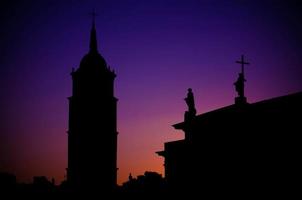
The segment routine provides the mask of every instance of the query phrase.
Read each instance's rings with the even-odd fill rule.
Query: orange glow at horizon
[[[67,158],[68,100],[72,93],[72,68],[78,68],[83,57],[89,50],[89,36],[92,23],[87,13],[93,8],[100,12],[95,21],[99,51],[106,61],[117,74],[114,86],[114,93],[117,100],[117,119],[118,143],[117,150],[118,184],[128,181],[129,172],[135,177],[147,171],[154,171],[164,175],[164,158],[155,153],[164,150],[164,142],[184,139],[184,132],[174,129],[172,125],[183,121],[184,113],[187,109],[184,99],[188,88],[193,88],[197,115],[233,104],[236,93],[233,83],[237,78],[240,67],[236,62],[242,53],[251,64],[245,70],[247,80],[245,93],[249,103],[302,91],[302,53],[301,36],[302,24],[297,16],[301,16],[300,7],[288,1],[274,1],[269,0],[255,1],[198,1],[194,0],[180,1],[164,1],[160,0],[146,1],[97,1],[93,0],[75,1],[72,7],[68,1],[42,0],[44,1],[4,1],[0,9],[2,16],[0,23],[3,29],[0,33],[0,79],[0,172],[15,173],[18,182],[32,182],[32,176],[45,176],[50,180],[54,177],[57,185],[66,179]]]

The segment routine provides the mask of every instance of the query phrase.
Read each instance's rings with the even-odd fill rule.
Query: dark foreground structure
[[[115,72],[110,69],[102,55],[98,52],[96,30],[93,18],[90,40],[90,48],[88,53],[82,59],[79,67],[71,73],[73,84],[72,95],[69,99],[69,119],[68,142],[68,157],[67,180],[68,188],[74,192],[92,193],[99,192],[103,193],[112,192],[116,189],[117,172],[117,99],[114,95],[114,80],[116,76]]]
[[[197,116],[192,89],[189,89],[185,100],[189,108],[185,113],[183,122],[173,125],[175,129],[185,132],[185,139],[166,143],[164,151],[156,152],[165,158],[165,178],[154,172],[147,172],[136,179],[129,175],[129,181],[121,186],[117,186],[117,99],[114,95],[114,81],[116,76],[98,50],[95,24],[93,19],[90,40],[90,50],[82,59],[79,67],[71,72],[72,80],[72,95],[69,99],[68,154],[67,180],[59,186],[55,185],[55,180],[50,181],[45,177],[34,177],[32,184],[19,184],[13,174],[5,173],[0,173],[0,198],[8,196],[12,198],[21,195],[24,199],[26,195],[39,198],[52,197],[58,198],[103,199],[153,199],[158,198],[169,199],[183,195],[194,198],[214,196],[227,197],[250,197],[254,195],[258,197],[273,196],[296,194],[299,189],[301,163],[300,136],[302,132],[302,92],[250,104],[244,94],[244,65],[249,63],[245,61],[243,56],[237,63],[242,64],[242,70],[237,80],[234,84],[238,94],[233,105],[225,107]]]
[[[302,114],[302,92],[250,104],[246,102],[246,98],[243,96],[236,97],[235,104],[196,116],[192,91],[189,91],[186,101],[188,105],[188,110],[185,114],[185,121],[172,126],[178,130],[182,130],[185,134],[185,139],[166,143],[164,151],[156,152],[165,158],[165,176],[170,191],[190,194],[194,193],[205,194],[219,194],[224,197],[227,194],[242,194],[246,197],[251,195],[264,194],[271,196],[292,194],[298,191],[298,186],[296,183],[299,178],[301,152],[300,148],[302,128],[301,124]]]

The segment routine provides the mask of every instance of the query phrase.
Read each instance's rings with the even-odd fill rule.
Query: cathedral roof
[[[239,106],[235,104],[231,105],[221,108],[202,114],[196,116],[194,120],[195,122],[199,123],[202,121],[212,119],[210,120],[214,120],[218,117],[224,116],[231,116],[231,114],[238,113],[245,113],[251,115],[258,114],[260,115],[266,112],[272,113],[285,112],[289,112],[295,110],[302,110],[301,105],[300,103],[302,99],[302,92],[298,92],[293,94],[292,94],[274,98],[250,104],[247,104]],[[185,122],[181,122],[173,125],[174,129],[184,129],[185,125]]]

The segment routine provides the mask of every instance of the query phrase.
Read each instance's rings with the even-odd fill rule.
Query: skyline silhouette
[[[253,65],[246,68],[247,85],[244,89],[250,103],[301,91],[301,26],[299,20],[301,4],[296,1],[273,3],[269,1],[242,2],[234,0],[230,3],[188,1],[184,2],[159,1],[151,2],[109,1],[80,3],[76,2],[71,5],[67,2],[33,1],[26,3],[20,1],[6,3],[0,10],[2,14],[1,23],[3,30],[0,36],[1,53],[0,58],[0,83],[3,87],[1,95],[1,106],[0,171],[11,171],[22,181],[31,181],[33,176],[42,176],[53,177],[59,182],[65,179],[67,163],[67,124],[68,106],[66,100],[71,94],[71,87],[69,74],[72,68],[78,66],[81,57],[87,52],[90,24],[88,12],[94,6],[99,13],[96,22],[101,53],[117,72],[119,76],[116,81],[116,93],[120,101],[118,116],[119,137],[118,146],[118,184],[127,181],[129,173],[136,176],[147,171],[155,171],[163,175],[163,160],[153,153],[163,148],[163,142],[184,138],[169,126],[182,120],[185,107],[182,98],[188,87],[194,91],[197,114],[204,113],[233,103],[236,92],[233,85],[239,71],[235,60],[243,53]]]

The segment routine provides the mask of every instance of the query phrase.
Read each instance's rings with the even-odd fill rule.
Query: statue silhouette
[[[237,91],[239,97],[243,98],[244,96],[244,82],[246,81],[244,77],[243,73],[239,73],[239,76],[236,82],[234,83],[236,91]]]
[[[191,120],[196,114],[196,111],[194,99],[194,95],[191,88],[188,89],[187,97],[185,99],[186,103],[188,107],[188,111],[185,112],[185,121]]]

